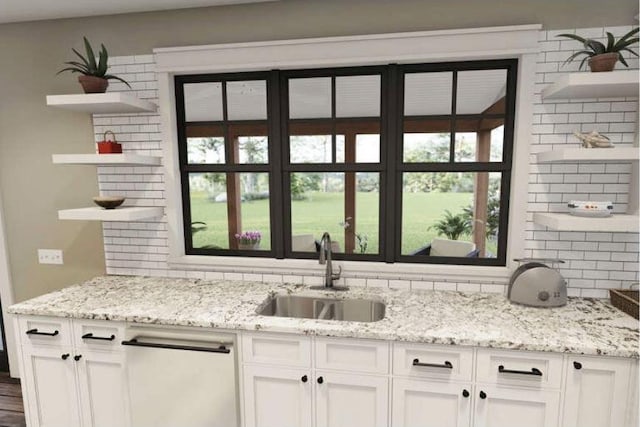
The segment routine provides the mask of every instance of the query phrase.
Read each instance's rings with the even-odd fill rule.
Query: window
[[[260,256],[282,258],[316,258],[319,238],[325,230],[332,235],[334,258],[347,260],[484,265],[505,265],[515,101],[516,60],[379,66],[210,75],[180,76],[175,77],[185,243],[186,254]]]

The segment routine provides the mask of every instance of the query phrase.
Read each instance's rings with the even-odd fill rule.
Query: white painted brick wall
[[[638,114],[637,99],[595,99],[575,101],[542,101],[540,92],[564,73],[576,71],[578,63],[561,64],[579,46],[576,42],[557,39],[556,34],[570,32],[591,37],[603,38],[603,28],[584,29],[541,32],[536,77],[531,155],[526,255],[536,257],[557,257],[567,261],[561,270],[569,282],[569,293],[574,296],[607,297],[607,288],[623,286],[638,280],[638,233],[603,233],[563,232],[548,230],[531,222],[533,212],[564,212],[568,201],[574,199],[609,200],[614,201],[616,213],[627,209],[630,174],[630,164],[536,164],[535,153],[578,144],[572,132],[597,130],[608,135],[616,145],[632,144],[635,138],[635,121]],[[133,222],[104,222],[103,227],[107,274],[139,275],[256,281],[275,283],[286,281],[313,285],[321,283],[321,269],[311,275],[285,275],[266,270],[245,269],[217,271],[189,271],[173,270],[168,267],[168,242],[166,218],[156,220]],[[98,168],[98,182],[102,194],[125,195],[127,205],[166,206],[163,167],[103,167]],[[157,156],[163,156],[159,114],[138,114],[134,115],[94,115],[95,140],[102,140],[106,129],[115,132],[125,151]],[[403,289],[438,289],[505,293],[505,283],[416,280],[418,278],[381,276],[373,271],[369,274],[346,274],[340,282],[349,286],[389,287]],[[157,83],[152,55],[113,57],[111,72],[129,81],[138,97],[157,102]],[[121,82],[112,82],[109,91],[120,91],[129,89]],[[617,36],[626,33],[632,27],[607,28]],[[638,59],[628,60],[632,69],[638,69]]]

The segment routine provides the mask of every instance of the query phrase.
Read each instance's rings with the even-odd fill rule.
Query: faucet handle
[[[342,267],[340,266],[338,266],[338,271],[339,272],[335,273],[332,272],[331,276],[332,280],[338,280],[340,278],[342,270]]]

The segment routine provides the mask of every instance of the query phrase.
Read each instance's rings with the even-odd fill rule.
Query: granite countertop
[[[313,291],[302,285],[278,284],[142,277],[104,276],[11,306],[10,313],[172,325],[194,326],[236,330],[260,330],[322,336],[347,337],[441,344],[627,357],[639,358],[639,336],[638,321],[615,308],[607,300],[571,298],[565,307],[549,309],[533,308],[511,304],[503,295],[446,291],[411,291],[354,287],[346,292]],[[384,320],[369,323],[325,320],[268,317],[257,315],[256,311],[272,294],[298,293],[345,298],[362,297],[383,301],[387,304]]]

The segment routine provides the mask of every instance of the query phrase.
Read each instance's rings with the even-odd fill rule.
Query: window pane
[[[331,118],[331,78],[327,77],[321,78],[301,78],[289,80],[289,116],[291,119],[312,118]]]
[[[263,79],[256,81],[251,81],[227,82],[227,114],[229,120],[267,120],[267,96],[266,83]]]
[[[270,250],[270,221],[268,173],[195,173],[189,175],[190,206],[191,210],[193,247],[209,249],[240,249],[240,243],[248,244],[242,249],[261,250]],[[246,232],[260,233],[261,239],[254,239],[251,245],[246,240],[242,242],[234,236]]]
[[[244,164],[268,164],[268,137],[264,136],[242,136],[237,138],[239,159],[237,163]]]
[[[380,134],[358,134],[356,137],[356,163],[380,163]]]
[[[431,72],[429,73],[413,73],[405,75],[404,106],[404,116],[429,115],[447,115],[451,114],[453,72]]]
[[[292,135],[290,138],[290,163],[332,163],[332,139],[331,135]]]
[[[225,155],[224,138],[220,137],[198,137],[194,138],[187,138],[187,161],[191,164],[200,164],[204,163],[209,164],[221,164],[225,163]]]
[[[462,71],[458,72],[458,86],[457,91],[456,114],[477,114],[484,113],[503,114],[505,110],[504,99],[506,91],[506,79],[507,71],[504,69],[490,70]]]
[[[416,163],[423,162],[427,163],[434,162],[448,162],[450,157],[450,134],[446,133],[405,133],[403,141],[403,162],[408,163]]]
[[[315,241],[319,240],[325,231],[331,233],[333,252],[374,254],[378,252],[379,200],[379,173],[344,173],[291,173],[292,217],[292,251],[316,252]]]
[[[380,115],[380,75],[370,75],[368,76],[348,76],[336,77],[336,117],[376,117]]]
[[[202,121],[219,121],[223,119],[222,98],[222,84],[218,82],[216,83],[206,83],[184,84],[184,91],[185,117],[187,122]]]
[[[500,173],[474,172],[440,172],[434,173],[412,172],[403,174],[402,254],[417,256],[442,256],[495,258],[497,254],[497,240],[499,219]]]
[[[503,136],[504,128],[504,118],[494,119],[472,119],[456,120],[456,129],[455,162],[479,162],[502,161]]]

